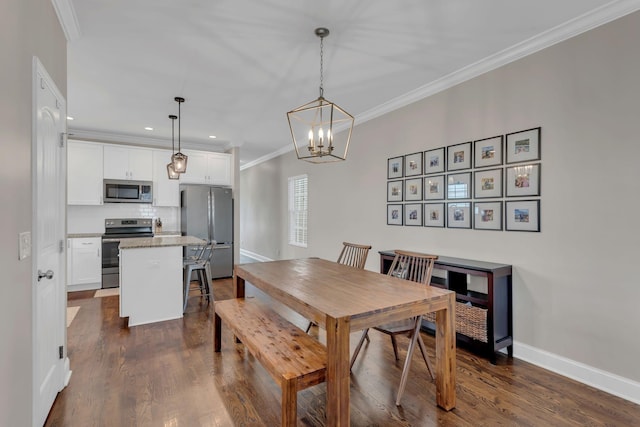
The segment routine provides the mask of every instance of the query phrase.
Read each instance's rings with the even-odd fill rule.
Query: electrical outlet
[[[19,260],[23,260],[27,258],[31,255],[31,232],[25,232],[19,233]]]

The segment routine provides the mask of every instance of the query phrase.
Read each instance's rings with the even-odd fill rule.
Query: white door
[[[65,381],[64,347],[66,343],[65,315],[65,288],[64,227],[65,215],[64,211],[65,191],[64,179],[65,149],[60,142],[66,127],[66,107],[64,99],[40,62],[35,57],[34,62],[34,110],[33,162],[34,204],[33,208],[34,284],[33,300],[34,372],[34,427],[43,425],[58,392],[63,388]]]

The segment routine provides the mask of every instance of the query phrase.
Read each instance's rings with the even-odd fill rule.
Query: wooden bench
[[[214,350],[219,353],[221,349],[221,322],[223,321],[256,359],[260,362],[280,386],[282,394],[282,426],[295,426],[297,422],[297,391],[325,382],[327,354],[326,348],[315,339],[268,308],[262,306],[253,299],[232,299],[215,302],[215,317]]]

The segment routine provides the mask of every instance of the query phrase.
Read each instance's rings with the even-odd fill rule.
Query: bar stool
[[[191,257],[187,257],[183,260],[184,278],[183,288],[184,292],[183,309],[183,314],[186,310],[191,288],[192,276],[195,271],[198,283],[198,287],[202,296],[206,297],[208,304],[213,296],[210,290],[212,279],[210,273],[210,267],[211,263],[213,246],[216,241],[212,241],[196,249],[196,254]]]

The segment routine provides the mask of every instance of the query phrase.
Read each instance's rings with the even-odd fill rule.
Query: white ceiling
[[[187,98],[182,107],[182,141],[185,146],[211,147],[215,152],[239,145],[241,162],[246,163],[292,145],[285,112],[318,97],[319,77],[319,41],[313,29],[326,26],[332,33],[324,41],[324,96],[344,108],[361,122],[465,79],[639,8],[637,0],[403,0],[66,0],[72,11],[62,18],[68,38],[68,109],[70,134],[107,140],[123,140],[171,147],[171,122],[167,116],[178,112],[174,96]],[[75,22],[78,33],[69,30]]]

